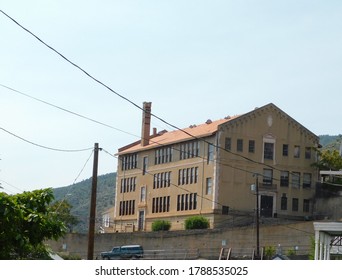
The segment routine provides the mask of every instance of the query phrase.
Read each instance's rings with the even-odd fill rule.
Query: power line
[[[0,10],[1,14],[2,13],[11,20],[17,25],[31,35],[48,48],[57,54],[70,64],[78,69],[90,78],[99,84],[108,89],[108,90],[129,103],[142,111],[146,110],[126,97],[120,94],[107,85],[102,82],[89,73],[81,67],[67,58],[67,57],[45,42],[40,38],[28,29],[23,26],[13,18],[4,12],[5,11]],[[165,124],[173,128],[182,132],[195,139],[200,140],[213,145],[213,144],[209,142],[204,139],[199,138],[173,124],[170,123],[158,116],[150,112],[151,115]],[[218,146],[217,147],[233,154],[233,155],[241,157],[249,161],[267,166],[273,168],[273,167],[253,160],[249,158],[236,153],[230,151]]]
[[[15,89],[11,87],[1,84],[0,85],[0,86],[7,89],[11,91],[19,94],[24,96],[42,103],[55,108],[74,115],[87,120],[98,124],[115,130],[120,132],[128,134],[132,136],[139,137],[139,136],[133,134],[117,128],[102,122],[98,121],[94,119],[80,114],[70,110],[64,108],[53,104],[51,103],[35,97],[26,93],[23,92]]]
[[[77,180],[85,168],[90,159],[94,152],[94,151],[93,149],[90,155],[87,159],[84,165],[78,174],[73,183],[73,186]]]
[[[74,112],[69,110],[40,99],[37,98],[12,88],[2,84],[0,84],[0,86],[17,93],[42,103],[56,108],[63,111],[77,116],[88,120],[105,126],[130,135],[140,138],[139,136],[133,134],[111,126],[106,124],[90,118]],[[248,172],[252,174],[256,173],[254,172],[250,172],[246,170],[227,164],[226,164],[221,163],[224,165],[242,171]],[[149,138],[149,141],[161,147],[165,146],[169,144],[162,144]],[[180,150],[173,147],[174,151],[175,150],[181,151]],[[201,157],[199,157],[205,159],[207,158]]]
[[[22,25],[13,18],[4,12],[5,11],[0,10],[1,13],[3,14],[21,28],[25,31],[31,35],[48,48],[57,54],[70,64],[81,71],[87,76],[97,83],[101,85],[119,97],[142,111],[146,110],[128,98],[120,94],[107,85],[96,78],[81,67],[69,59],[61,53],[51,46],[44,41],[28,29]],[[257,161],[242,155],[238,153],[235,153],[231,151],[217,145],[213,144],[206,140],[198,137],[177,126],[172,124],[160,117],[150,112],[151,115],[165,124],[175,129],[180,131],[197,140],[200,140],[217,148],[229,153],[233,155],[244,159],[248,161],[256,164],[265,166],[273,170],[284,171],[275,167],[262,162]],[[298,175],[291,172],[291,175],[298,176]],[[259,175],[264,176],[263,173]]]
[[[1,127],[0,126],[0,130],[2,130],[7,133],[21,140],[30,144],[44,149],[61,152],[81,152],[91,150],[92,148],[79,149],[75,150],[60,149],[56,148],[49,147],[39,144],[35,143],[17,135]]]

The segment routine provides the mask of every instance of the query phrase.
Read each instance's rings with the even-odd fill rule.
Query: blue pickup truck
[[[139,259],[143,257],[143,249],[141,245],[127,245],[125,246],[119,246],[113,247],[111,251],[103,252],[101,252],[101,257],[103,260],[118,259]]]

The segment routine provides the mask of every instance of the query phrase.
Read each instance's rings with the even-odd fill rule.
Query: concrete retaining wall
[[[196,252],[196,258],[203,258],[218,259],[222,245],[232,249],[232,255],[245,256],[251,256],[254,248],[256,247],[256,227],[239,227],[241,228],[202,230],[189,230],[162,232],[146,232],[114,233],[98,234],[95,236],[94,251],[94,258],[98,257],[101,251],[108,251],[114,246],[132,244],[141,244],[146,252],[159,252],[163,251],[168,252]],[[314,235],[313,222],[298,222],[293,223],[274,225],[269,226],[263,225],[260,226],[260,247],[264,247],[269,246],[276,247],[280,246],[284,253],[290,250],[296,249],[298,254],[308,254],[311,248],[311,239]],[[82,258],[86,258],[87,252],[88,236],[85,234],[67,234],[64,238],[57,241],[49,241],[48,243],[55,252],[64,252],[80,256]]]

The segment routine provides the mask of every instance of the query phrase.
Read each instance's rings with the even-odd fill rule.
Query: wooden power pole
[[[90,212],[89,222],[88,239],[88,250],[87,259],[89,260],[93,260],[94,252],[94,244],[95,228],[96,206],[97,183],[98,169],[98,153],[99,149],[98,147],[98,143],[95,143],[94,148],[94,159],[93,166],[92,187],[91,195]]]

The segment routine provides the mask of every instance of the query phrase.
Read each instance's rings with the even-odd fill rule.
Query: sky
[[[0,183],[4,191],[10,194],[48,187],[56,188],[79,182],[92,176],[93,160],[92,148],[96,142],[100,146],[98,175],[116,172],[117,161],[114,155],[120,147],[140,139],[142,111],[135,105],[142,106],[144,101],[152,102],[152,113],[170,124],[182,128],[212,120],[245,113],[269,103],[273,103],[316,135],[341,135],[342,67],[342,1],[289,0],[285,1],[261,0],[103,0],[99,1],[77,0],[21,0],[2,0],[0,6],[0,19],[0,144]],[[152,126],[160,130],[174,129],[156,118],[152,118]],[[47,44],[50,48],[17,24],[21,25]],[[85,150],[75,152],[65,150]],[[18,24],[7,17],[12,17]]]

